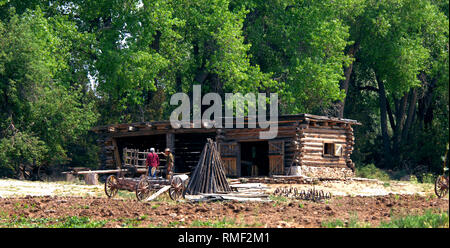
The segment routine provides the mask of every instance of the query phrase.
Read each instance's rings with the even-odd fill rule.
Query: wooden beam
[[[175,151],[175,135],[172,133],[167,133],[166,136],[166,147],[170,149],[173,154]]]
[[[119,150],[117,142],[115,138],[113,138],[112,141],[114,148],[114,156],[115,160],[116,168],[121,168],[121,164]]]

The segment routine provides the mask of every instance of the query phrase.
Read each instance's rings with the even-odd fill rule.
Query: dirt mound
[[[321,227],[323,223],[338,219],[344,221],[350,221],[356,217],[359,221],[368,223],[372,226],[377,226],[382,221],[389,221],[390,217],[413,213],[422,213],[429,208],[438,211],[448,211],[449,206],[448,199],[429,198],[417,195],[392,195],[372,197],[357,197],[337,196],[324,203],[316,203],[308,201],[269,202],[261,203],[216,202],[208,203],[170,202],[163,201],[159,202],[143,203],[127,199],[113,199],[89,197],[38,197],[4,198],[0,199],[1,212],[0,219],[0,226],[14,226],[13,221],[19,217],[26,219],[32,222],[44,219],[57,221],[62,218],[74,216],[83,217],[88,217],[90,221],[105,221],[104,227],[138,226],[143,227],[209,227],[213,226],[238,227]]]

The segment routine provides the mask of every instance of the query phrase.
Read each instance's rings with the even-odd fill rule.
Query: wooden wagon
[[[114,197],[117,194],[118,190],[127,190],[131,192],[135,192],[136,196],[139,201],[146,201],[154,199],[161,194],[167,191],[169,192],[169,195],[172,200],[177,200],[181,199],[185,197],[185,187],[188,176],[184,174],[180,175],[175,175],[169,179],[165,179],[160,177],[155,179],[148,177],[144,175],[138,178],[122,177],[114,175],[110,175],[107,179],[105,183],[105,191],[106,195],[110,198]]]
[[[123,165],[119,169],[117,175],[110,175],[105,182],[105,192],[108,197],[113,197],[117,194],[118,190],[127,190],[135,193],[138,201],[151,200],[168,190],[171,200],[178,200],[184,197],[185,188],[188,178],[186,174],[173,175],[170,179],[166,179],[160,176],[156,178],[151,178],[146,175],[145,158],[149,151],[149,150],[140,151],[137,149],[133,149],[123,148]],[[164,170],[166,166],[158,166],[158,171]],[[141,173],[145,173],[139,177],[134,177]],[[125,177],[124,171],[129,175]],[[161,159],[163,163],[166,159]]]

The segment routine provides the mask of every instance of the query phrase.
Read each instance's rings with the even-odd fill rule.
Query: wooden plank
[[[119,151],[116,139],[113,138],[112,141],[114,148],[114,156],[116,168],[121,168],[121,162],[120,158]]]
[[[145,202],[154,200],[156,198],[163,193],[170,189],[171,186],[169,185],[167,185],[163,187],[155,193],[147,198],[148,199],[142,200]]]
[[[229,185],[234,188],[268,188],[267,186],[261,183],[240,183],[238,184],[237,184]],[[239,182],[239,179],[235,179],[238,180]]]

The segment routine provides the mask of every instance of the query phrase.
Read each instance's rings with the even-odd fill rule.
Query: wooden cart
[[[449,144],[447,143],[445,156],[443,158],[443,174],[438,176],[435,181],[435,191],[436,195],[440,198],[445,197],[449,191],[449,169],[447,163],[448,158]]]
[[[175,175],[170,179],[158,178],[154,179],[144,175],[138,178],[120,177],[114,175],[110,175],[107,179],[105,183],[105,191],[106,195],[110,198],[114,197],[117,194],[118,190],[127,190],[131,192],[135,192],[136,196],[139,201],[146,201],[151,200],[155,198],[166,191],[168,191],[169,195],[172,200],[177,200],[181,199],[185,197],[185,185],[188,178],[186,174],[180,175]]]

